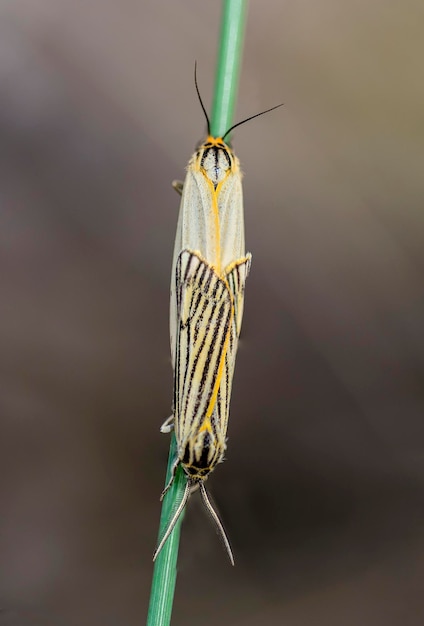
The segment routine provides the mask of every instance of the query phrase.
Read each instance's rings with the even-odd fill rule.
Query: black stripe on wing
[[[243,313],[244,298],[245,282],[250,270],[251,262],[251,255],[247,254],[245,257],[231,264],[226,268],[225,273],[233,299],[234,309],[234,320],[236,327],[237,337],[239,337],[241,328]]]
[[[196,436],[204,423],[215,390],[225,372],[224,362],[229,340],[233,316],[233,306],[231,293],[226,282],[219,277],[211,266],[196,253],[185,250],[180,253],[176,266],[176,278],[177,310],[179,317],[177,328],[176,355],[174,386],[176,435],[179,447],[184,447],[187,441]]]
[[[218,395],[217,412],[216,418],[221,427],[224,437],[227,429],[233,378],[236,356],[242,320],[245,282],[249,272],[251,259],[250,254],[245,257],[232,264],[227,268],[226,277],[233,298],[234,314],[231,327],[230,339],[225,359],[225,372],[222,378]]]

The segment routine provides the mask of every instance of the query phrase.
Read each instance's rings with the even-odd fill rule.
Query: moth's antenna
[[[234,567],[234,558],[228,537],[227,536],[224,528],[219,518],[210,501],[203,481],[199,481],[199,486],[202,499],[208,512],[215,523],[222,539],[231,563]]]
[[[210,123],[209,118],[202,100],[198,86],[197,79],[197,61],[195,61],[195,66],[194,75],[195,85],[200,104],[201,104],[202,109],[206,118],[207,124],[208,135],[210,135]]]
[[[187,503],[190,494],[190,490],[192,485],[192,481],[188,479],[186,485],[185,489],[184,494],[181,501],[169,523],[167,528],[159,544],[154,553],[153,557],[153,561],[155,561],[174,528],[183,510]]]
[[[222,137],[223,141],[227,135],[233,130],[237,127],[255,118],[265,114],[274,110],[284,105],[284,103],[275,106],[267,110],[261,112],[249,117],[246,119],[233,125],[230,129],[228,129]]]

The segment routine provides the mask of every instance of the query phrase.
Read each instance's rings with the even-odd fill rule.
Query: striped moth
[[[154,561],[171,533],[193,490],[199,488],[202,499],[221,536],[232,564],[234,560],[230,544],[223,526],[212,505],[205,487],[205,482],[211,472],[224,458],[232,383],[238,342],[242,323],[245,283],[251,265],[251,255],[245,252],[242,179],[239,161],[225,138],[238,124],[232,127],[220,138],[210,136],[208,117],[200,97],[196,81],[196,90],[208,123],[208,136],[189,160],[184,186],[177,183],[175,187],[182,195],[174,251],[171,279],[170,322],[171,354],[174,372],[173,415],[162,425],[161,432],[169,432],[174,426],[178,452],[170,481],[162,494],[162,498],[172,484],[177,467],[181,465],[187,477],[184,494],[166,529],[154,555]]]

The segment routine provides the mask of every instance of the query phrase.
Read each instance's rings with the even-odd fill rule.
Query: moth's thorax
[[[209,181],[213,184],[215,188],[226,179],[229,174],[238,171],[238,161],[230,147],[220,138],[214,138],[209,136],[205,142],[199,148],[195,156],[196,165]]]

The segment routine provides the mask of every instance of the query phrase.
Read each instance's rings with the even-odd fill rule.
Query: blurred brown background
[[[306,0],[293,2],[251,1],[237,120],[284,101],[285,107],[236,130],[233,140],[244,170],[247,247],[254,254],[233,395],[227,459],[209,482],[233,544],[237,564],[233,570],[197,497],[192,498],[183,531],[173,624],[231,625],[420,626],[424,623],[423,577],[424,573],[424,380],[424,176],[423,0]],[[197,58],[200,89],[209,108],[213,82],[220,2],[144,0],[16,0],[0,4],[0,385],[1,424],[0,626],[134,626],[145,622],[168,444],[158,427],[170,412],[172,384],[168,331],[170,265],[179,201],[169,182],[184,175],[185,164],[206,128],[193,86],[193,65]]]

